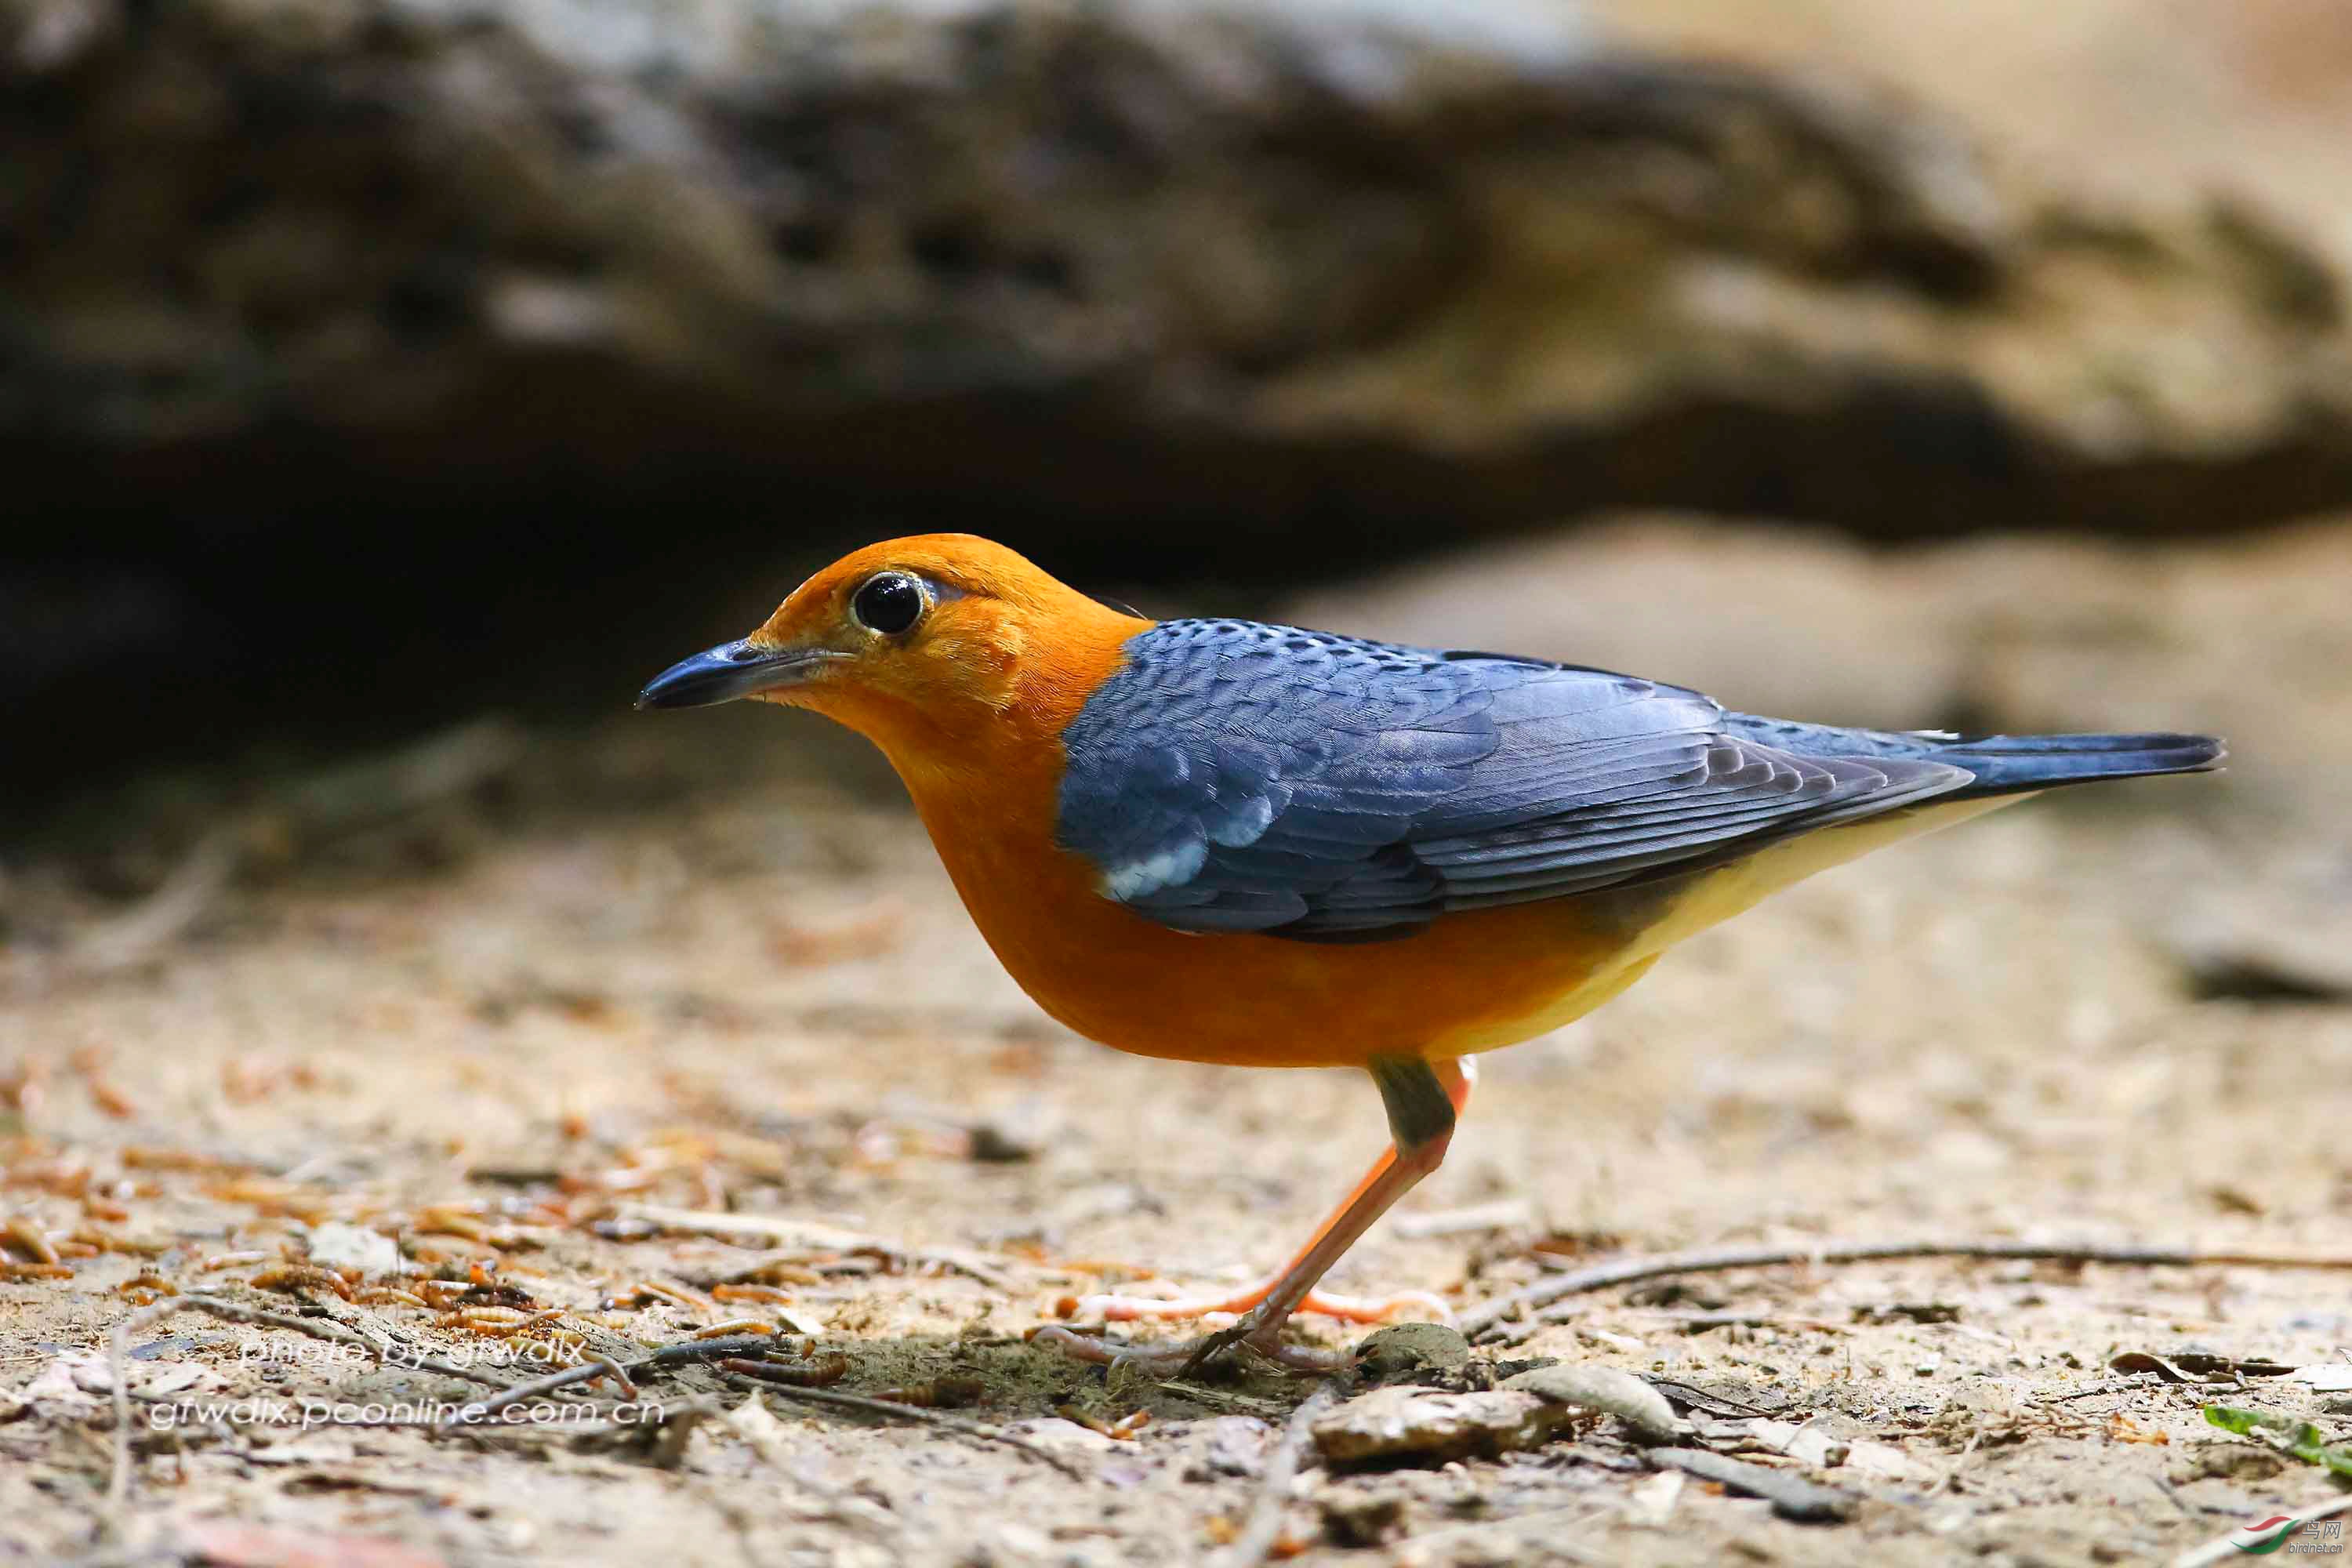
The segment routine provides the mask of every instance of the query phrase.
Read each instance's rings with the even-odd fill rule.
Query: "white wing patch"
[[[1103,877],[1102,887],[1108,897],[1122,902],[1129,902],[1188,881],[1200,872],[1205,861],[1208,847],[1204,839],[1192,839],[1162,852],[1110,868]]]

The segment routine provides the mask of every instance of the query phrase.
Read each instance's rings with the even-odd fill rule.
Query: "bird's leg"
[[[1322,1242],[1391,1172],[1399,1160],[1397,1147],[1385,1148],[1347,1197],[1327,1217],[1304,1248],[1282,1269],[1254,1285],[1227,1294],[1171,1298],[1101,1294],[1066,1300],[1061,1309],[1063,1316],[1112,1321],[1149,1319],[1196,1319],[1216,1314],[1238,1316],[1260,1306],[1285,1281],[1290,1279]],[[1427,1291],[1409,1291],[1381,1299],[1348,1297],[1310,1290],[1293,1310],[1362,1323],[1378,1322],[1410,1306],[1444,1316],[1448,1310],[1442,1299]],[[1450,1102],[1457,1115],[1465,1103],[1475,1072],[1465,1061],[1446,1087]]]
[[[1357,1321],[1375,1321],[1399,1302],[1373,1303],[1316,1296],[1313,1288],[1334,1264],[1395,1202],[1440,1164],[1475,1079],[1468,1059],[1431,1062],[1419,1058],[1380,1058],[1370,1068],[1388,1109],[1392,1143],[1294,1260],[1266,1285],[1239,1296],[1205,1300],[1159,1301],[1132,1298],[1094,1298],[1079,1303],[1079,1310],[1102,1309],[1107,1317],[1198,1315],[1209,1311],[1247,1310],[1242,1321],[1199,1340],[1161,1350],[1144,1350],[1049,1326],[1033,1336],[1087,1360],[1139,1362],[1155,1369],[1192,1371],[1231,1344],[1245,1341],[1263,1355],[1302,1370],[1321,1370],[1336,1363],[1329,1353],[1281,1344],[1278,1332],[1289,1315],[1318,1302]]]

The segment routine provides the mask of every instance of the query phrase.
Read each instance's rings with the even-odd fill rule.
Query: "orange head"
[[[639,708],[687,707],[751,697],[817,710],[869,736],[901,767],[981,762],[1009,731],[1027,739],[1043,721],[1057,729],[1118,661],[1118,647],[1150,624],[1076,592],[1005,547],[971,535],[934,534],[889,541],[856,551],[805,580],[751,635],[682,661],[655,679],[638,697]]]

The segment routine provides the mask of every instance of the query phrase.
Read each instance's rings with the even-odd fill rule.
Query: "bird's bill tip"
[[[799,683],[834,656],[830,651],[787,648],[740,638],[699,653],[675,664],[647,683],[635,700],[638,710],[674,709],[712,705]]]

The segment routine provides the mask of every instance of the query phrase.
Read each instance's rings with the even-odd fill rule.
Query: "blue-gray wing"
[[[1253,622],[1182,620],[1161,623],[1128,644],[1126,664],[1096,691],[1066,730],[1057,838],[1094,863],[1104,894],[1172,928],[1199,932],[1257,932],[1330,942],[1408,934],[1448,911],[1570,896],[1694,868],[1790,833],[1910,804],[1968,784],[1966,769],[1913,758],[1828,756],[1781,749],[1739,731],[1739,720],[1696,691],[1606,672],[1491,655],[1411,648]]]

